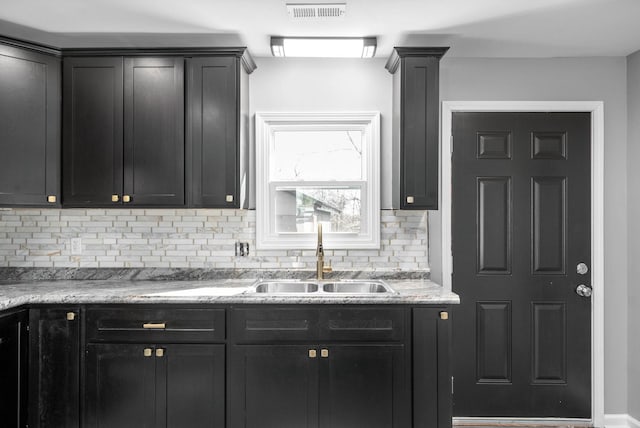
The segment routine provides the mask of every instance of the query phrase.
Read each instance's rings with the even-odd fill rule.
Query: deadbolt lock
[[[407,196],[406,199],[407,204],[413,204],[414,202],[414,197],[412,196]]]
[[[448,312],[444,311],[446,312],[440,312],[440,314],[439,314],[441,319],[444,320],[448,320],[449,316]]]
[[[124,195],[122,198],[123,202],[125,203],[129,203],[131,200],[131,196],[127,195]]]
[[[49,203],[56,203],[57,199],[58,198],[54,195],[51,195],[47,197],[48,204]]]
[[[328,358],[329,354],[329,350],[327,349],[321,349],[321,357],[324,358]]]
[[[151,357],[152,355],[152,349],[150,348],[145,348],[143,352],[144,357]]]
[[[157,349],[156,350],[156,357],[163,357],[164,355],[164,350],[163,348],[159,348]]]
[[[587,274],[589,270],[588,266],[584,263],[580,262],[582,263],[578,263],[576,267],[576,272],[581,275],[583,275]]]
[[[111,197],[111,201],[114,202],[119,202],[119,195],[115,194],[114,193]]]
[[[316,358],[317,355],[317,351],[314,349],[310,349],[308,352],[309,359],[310,358]]]
[[[69,321],[71,321],[75,320],[76,314],[73,312],[68,312],[66,315],[66,319]]]

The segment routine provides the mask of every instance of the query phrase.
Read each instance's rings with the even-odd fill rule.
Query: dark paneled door
[[[591,298],[577,294],[579,284],[590,286],[590,274],[577,266],[581,263],[590,268],[591,225],[590,208],[590,113],[455,113],[453,117],[454,152],[453,157],[453,290],[460,294],[462,304],[453,311],[454,416],[503,417],[546,417],[591,418]]]
[[[124,189],[122,201],[126,204],[148,206],[158,205],[167,206],[175,205],[184,206],[184,182],[184,58],[179,58],[124,58]]]

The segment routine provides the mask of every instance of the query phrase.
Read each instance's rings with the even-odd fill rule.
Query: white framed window
[[[326,249],[369,249],[380,248],[380,112],[278,113],[258,112],[256,116],[256,202],[257,237],[256,244],[258,249],[316,249],[317,224],[323,225],[323,244]]]

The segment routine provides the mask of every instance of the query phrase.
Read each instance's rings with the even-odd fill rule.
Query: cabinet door
[[[213,58],[195,58],[187,60],[188,89],[187,140],[188,166],[188,186],[190,187],[191,205],[197,207],[213,207],[226,208],[239,207],[238,165],[238,97],[239,93],[237,64],[238,60],[234,57],[215,57]]]
[[[120,204],[123,182],[122,158],[123,154],[123,61],[121,57],[109,58],[72,58],[64,58],[63,113],[64,120],[63,167],[63,196],[65,206],[111,206]]]
[[[46,55],[7,46],[0,45],[0,205],[12,205],[59,206],[60,197],[60,59]]]
[[[36,428],[59,427],[71,428],[79,426],[79,389],[80,333],[79,308],[69,308],[43,309],[31,309],[30,314],[31,347],[30,396],[30,420],[29,425]]]
[[[410,426],[410,417],[409,396],[406,392],[409,387],[407,381],[403,358],[404,354],[402,345],[334,345],[320,348],[319,354],[320,370],[320,428],[397,428]]]
[[[184,206],[184,149],[184,58],[126,58],[124,65],[124,188],[123,201],[125,205],[152,206]]]
[[[313,359],[309,354],[309,350],[319,348],[310,346],[276,346],[241,345],[233,348],[229,361],[230,375],[228,381],[229,401],[229,427],[236,428],[301,428],[318,426],[318,363],[319,353]]]
[[[450,358],[450,322],[448,318],[447,308],[413,308],[413,414],[414,426],[419,427],[425,426],[441,428],[450,428],[452,424],[452,402]],[[446,317],[440,315],[446,313]]]
[[[155,428],[155,413],[156,391],[155,385],[156,371],[156,359],[154,345],[132,344],[89,344],[86,348],[86,355],[85,428]],[[150,351],[146,356],[145,349]]]
[[[19,313],[0,317],[0,417],[3,427],[12,428],[21,428],[26,425],[26,402],[25,392],[27,391],[26,378],[28,364],[26,357],[27,342],[26,335],[26,318],[24,313]]]
[[[157,389],[157,427],[178,428],[224,428],[225,424],[225,345],[162,345],[155,349],[163,349],[163,357],[155,359],[158,366],[157,373],[164,373],[164,377],[159,375],[156,381]]]
[[[402,89],[401,160],[401,166],[400,209],[438,209],[438,153],[439,137],[438,133],[439,107],[439,57],[408,57],[403,59],[401,74]]]

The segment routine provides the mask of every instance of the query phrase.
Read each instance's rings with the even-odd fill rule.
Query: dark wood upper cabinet
[[[393,207],[401,209],[421,209],[438,210],[439,170],[439,61],[449,48],[396,47],[385,67],[393,74],[393,189]]]
[[[117,195],[119,201],[123,186],[123,61],[122,57],[90,58],[73,58],[64,59],[64,96],[63,100],[64,120],[64,162],[63,175],[64,205],[69,206],[109,206],[113,204],[112,197]]]
[[[184,206],[184,59],[180,57],[154,58],[106,57],[71,57],[64,60],[64,206]]]
[[[187,60],[187,152],[189,204],[196,207],[240,208],[246,206],[245,193],[241,186],[246,183],[247,147],[248,104],[247,99],[248,73],[238,56],[221,56],[217,57],[195,57]]]
[[[185,204],[184,189],[184,59],[172,57],[168,58],[124,58],[124,180],[123,201],[125,205],[144,206],[181,206]]]
[[[60,206],[60,60],[54,56],[11,45],[0,38],[0,206]]]

